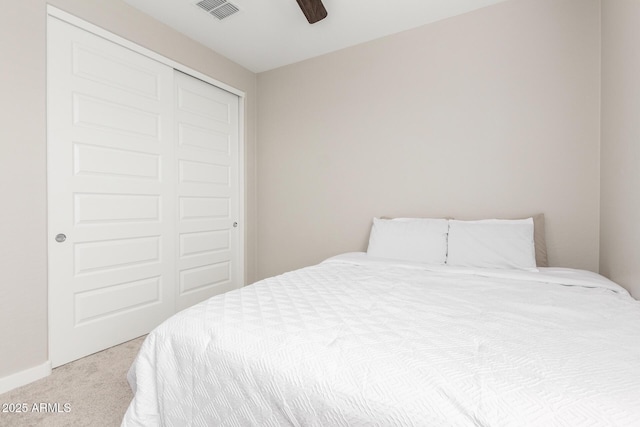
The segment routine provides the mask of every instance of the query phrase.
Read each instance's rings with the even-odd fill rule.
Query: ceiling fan
[[[312,24],[317,22],[323,19],[327,16],[327,12],[321,0],[296,0],[301,9],[309,23]]]

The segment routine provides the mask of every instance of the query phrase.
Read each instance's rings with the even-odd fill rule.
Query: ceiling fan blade
[[[323,19],[327,16],[327,12],[321,0],[296,0],[304,14],[309,23],[312,24],[319,21]]]

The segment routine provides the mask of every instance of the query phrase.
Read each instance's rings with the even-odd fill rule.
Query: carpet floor
[[[144,336],[53,369],[51,376],[0,395],[0,410],[5,409],[5,404],[9,405],[9,409],[15,410],[17,404],[27,412],[0,412],[0,427],[45,426],[49,427],[68,426],[94,426],[99,427],[120,426],[124,414],[133,396],[126,379],[126,374],[136,356],[145,337]]]

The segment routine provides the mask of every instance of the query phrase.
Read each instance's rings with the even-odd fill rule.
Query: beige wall
[[[543,211],[547,217],[547,237],[551,265],[597,270],[599,253],[599,110],[600,63],[600,0],[514,0],[258,75],[258,127],[260,136],[258,158],[258,273],[261,278],[313,263],[338,253],[365,249],[372,216],[439,216],[484,217],[522,215]]]
[[[46,0],[23,0],[5,3],[0,16],[0,138],[0,178],[2,207],[0,217],[2,242],[0,250],[0,378],[43,363],[47,361],[47,260],[46,213],[46,114],[45,106],[46,80]],[[246,208],[248,214],[246,232],[246,279],[252,282],[256,277],[256,189],[255,185],[256,137],[256,75],[143,14],[120,0],[50,0],[51,4],[183,64],[246,92]]]
[[[640,38],[640,2],[636,0],[602,0],[602,125],[601,148],[601,233],[600,268],[602,273],[629,289],[636,298],[640,298],[640,52],[638,45]]]
[[[4,4],[0,19],[0,197],[1,202],[0,217],[0,317],[0,378],[8,374],[43,363],[47,360],[47,328],[46,202],[45,55],[45,1],[23,1]]]

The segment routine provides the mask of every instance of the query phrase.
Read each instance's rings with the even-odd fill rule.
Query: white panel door
[[[235,95],[190,76],[175,71],[175,89],[176,111],[175,115],[177,170],[178,239],[177,284],[177,309],[180,310],[212,296],[241,286],[242,279],[239,228],[239,98]]]
[[[48,87],[49,283],[50,359],[54,367],[146,333],[175,311],[175,215],[174,72],[172,68],[54,18],[48,18]],[[199,173],[197,168],[188,168],[187,174]]]

